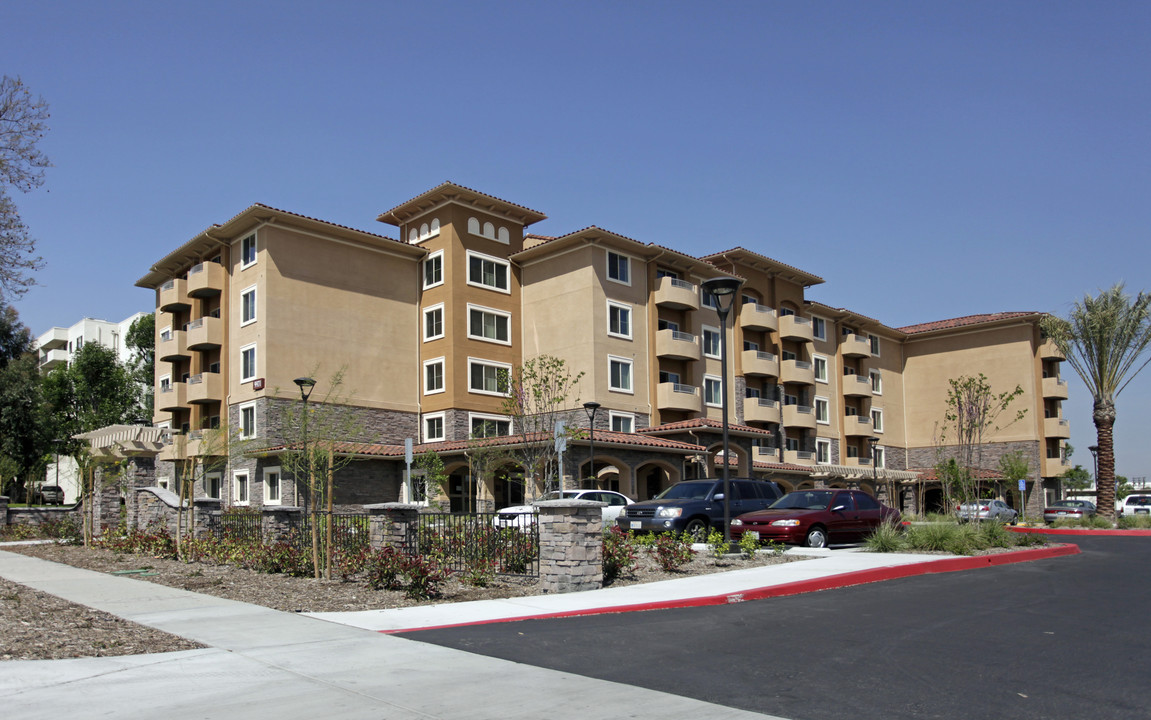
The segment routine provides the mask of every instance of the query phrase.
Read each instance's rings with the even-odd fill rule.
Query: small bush
[[[1002,523],[991,521],[987,521],[982,524],[980,528],[980,538],[982,543],[989,547],[1006,548],[1013,547],[1015,544],[1014,537],[1016,534],[1007,529]]]
[[[440,562],[439,558],[430,555],[426,556],[407,558],[402,569],[408,581],[405,593],[409,598],[420,600],[435,599],[442,596],[442,585],[450,576],[450,571]]]
[[[1124,515],[1118,519],[1118,527],[1122,529],[1151,529],[1151,515]]]
[[[0,528],[0,540],[7,541],[20,541],[33,539],[37,537],[37,529],[30,525],[17,524],[15,525],[7,525]]]
[[[749,560],[753,558],[758,551],[760,546],[760,542],[757,534],[749,531],[742,534],[739,541],[738,546],[743,558]]]
[[[365,577],[368,587],[374,590],[399,590],[402,586],[400,579],[406,563],[406,558],[392,546],[386,546],[378,550],[372,552],[365,558]]]
[[[923,525],[913,525],[906,531],[906,539],[907,545],[910,549],[929,551],[946,551],[958,529],[959,525],[942,523],[931,523]]]
[[[661,568],[667,572],[673,572],[683,565],[691,561],[695,554],[690,538],[672,533],[661,533],[656,536],[650,551]]]
[[[617,527],[613,527],[610,531],[603,535],[602,562],[604,583],[609,583],[632,569],[636,563],[635,539],[630,533],[626,533]]]
[[[491,585],[494,580],[498,564],[494,559],[488,558],[477,557],[470,560],[466,570],[461,574],[461,580],[469,585],[482,588]]]
[[[890,522],[885,522],[878,526],[874,532],[866,538],[865,544],[868,549],[874,552],[898,552],[905,549],[907,540],[901,524]]]
[[[1043,545],[1047,545],[1047,540],[1044,535],[1037,533],[1014,533],[1014,544],[1018,547],[1029,547]]]
[[[728,554],[730,550],[731,543],[725,540],[723,533],[713,527],[707,535],[706,542],[709,547],[710,553],[713,559],[718,561]]]

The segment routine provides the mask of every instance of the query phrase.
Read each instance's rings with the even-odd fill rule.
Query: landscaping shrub
[[[0,527],[0,540],[7,541],[18,541],[34,539],[38,536],[36,527],[29,525],[18,524]]]
[[[604,583],[609,583],[632,569],[636,563],[635,541],[632,534],[623,532],[619,527],[612,527],[609,531],[604,533],[603,538],[602,560],[603,576]]]
[[[514,528],[504,528],[499,530],[494,539],[503,552],[500,567],[501,572],[516,574],[523,574],[527,572],[538,556],[538,543],[533,535]],[[486,562],[489,558],[485,557],[481,559]]]
[[[909,548],[928,551],[946,551],[958,529],[959,525],[942,523],[931,523],[923,525],[913,525],[906,531],[906,541]]]
[[[450,572],[440,561],[438,557],[430,555],[411,557],[407,558],[403,566],[403,571],[408,581],[405,591],[407,597],[418,600],[433,599],[442,597],[442,585],[450,576]]]
[[[70,545],[78,545],[83,543],[83,529],[79,518],[72,516],[63,518],[46,520],[39,526],[40,535],[46,538],[55,539]]]
[[[1118,519],[1118,527],[1122,529],[1151,529],[1151,516],[1147,515],[1124,515]]]
[[[673,572],[683,565],[691,561],[695,554],[691,546],[691,539],[674,533],[661,533],[656,535],[650,551],[659,566],[666,572]]]
[[[988,547],[1007,548],[1014,546],[1016,533],[1011,532],[1002,523],[993,521],[986,521],[980,525],[980,535],[982,543]]]
[[[759,549],[760,543],[759,538],[757,533],[749,532],[744,532],[740,539],[738,546],[744,559],[751,560]]]
[[[399,590],[402,586],[400,579],[407,559],[393,547],[387,546],[369,553],[365,559],[365,579],[370,589],[377,590]]]
[[[712,527],[707,536],[706,541],[712,558],[717,561],[722,559],[730,552],[731,543],[725,540],[723,533]]]
[[[907,540],[902,524],[891,522],[886,522],[879,525],[873,533],[866,538],[865,544],[868,549],[874,552],[898,552],[907,548]]]

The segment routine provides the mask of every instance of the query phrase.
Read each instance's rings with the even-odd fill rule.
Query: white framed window
[[[428,256],[424,261],[423,265],[424,283],[424,289],[431,288],[443,284],[443,251],[438,251]]]
[[[257,374],[257,367],[256,344],[245,346],[240,349],[241,361],[241,375],[240,379],[241,383],[249,382],[255,379]]]
[[[445,361],[444,357],[432,359],[424,362],[424,394],[427,395],[441,393],[445,391],[445,375],[444,373]]]
[[[609,390],[616,392],[620,392],[633,393],[633,379],[632,375],[633,363],[632,359],[613,356],[608,356],[609,368]]]
[[[882,373],[878,370],[871,369],[869,372],[871,383],[871,388],[874,395],[882,395],[883,386],[882,377]]]
[[[257,256],[257,246],[256,235],[253,234],[241,239],[240,268],[243,269],[255,264]]]
[[[880,337],[869,333],[868,337],[870,345],[870,349],[872,357],[880,357],[881,353]]]
[[[632,339],[632,322],[631,324],[632,311],[631,307],[632,306],[608,300],[607,302],[609,319],[608,332],[609,335],[625,339]]]
[[[221,499],[221,487],[222,473],[218,472],[205,473],[205,493],[207,497],[215,499]]]
[[[445,413],[439,413],[425,414],[423,418],[423,442],[439,442],[445,440]]]
[[[635,429],[635,414],[609,411],[609,420],[611,430],[615,432],[630,433],[634,433]]]
[[[172,340],[172,331],[170,326],[161,330],[159,334],[160,340],[162,342],[166,342]],[[71,351],[71,342],[69,350]]]
[[[813,355],[813,367],[814,377],[817,382],[828,383],[828,364],[826,356]]]
[[[282,501],[281,471],[280,467],[271,467],[263,469],[264,504],[269,505],[279,505]]]
[[[164,375],[159,378],[159,388],[160,392],[168,392],[171,388],[171,379],[170,375]]]
[[[512,434],[512,424],[509,418],[497,415],[488,415],[476,413],[469,413],[469,425],[471,437],[491,437],[506,436]]]
[[[874,454],[874,463],[876,468],[886,468],[885,459],[885,449],[881,446],[876,445],[873,450]]]
[[[625,255],[611,251],[607,251],[607,275],[610,280],[626,285],[631,285],[630,272],[630,258]]]
[[[257,432],[256,403],[247,403],[239,406],[238,410],[239,416],[239,434],[241,438],[251,438],[255,437]]]
[[[158,476],[156,482],[156,486],[162,489],[169,490],[171,485],[169,476]]]
[[[257,319],[257,299],[256,295],[257,289],[255,285],[245,289],[241,293],[241,326],[249,324],[253,322]]]
[[[468,337],[473,339],[510,345],[510,330],[511,314],[506,312],[476,305],[468,304]]]
[[[705,375],[703,379],[704,400],[707,405],[717,407],[722,405],[722,387],[721,378],[709,375]]]
[[[876,408],[871,408],[871,419],[874,431],[878,433],[883,433],[883,413],[882,409]]]
[[[234,472],[233,477],[233,499],[235,504],[240,505],[248,505],[250,501],[249,498],[249,471],[244,470]]]
[[[826,320],[823,318],[815,316],[811,316],[811,320],[813,332],[813,338],[819,340],[827,340],[826,327]]]
[[[441,303],[430,307],[423,309],[423,340],[426,342],[442,338],[444,337],[444,305]]]
[[[721,338],[719,329],[711,326],[702,326],[703,351],[705,356],[718,359],[721,353]]]
[[[505,293],[510,293],[509,262],[494,257],[468,251],[467,255],[468,267],[468,275],[467,284],[475,286],[490,289]]]
[[[822,424],[830,424],[829,413],[829,403],[827,398],[819,397],[814,398],[814,412],[817,423]]]
[[[480,359],[468,358],[469,368],[469,391],[473,393],[502,396],[507,396],[508,392],[511,369],[511,365]]]
[[[701,286],[700,292],[701,294],[701,302],[702,306],[715,310],[718,309],[718,303],[713,293],[705,289]]]
[[[817,464],[831,464],[831,440],[824,438],[816,438],[815,443],[815,457]]]

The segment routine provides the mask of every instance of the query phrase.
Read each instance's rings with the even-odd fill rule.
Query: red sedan
[[[737,541],[746,532],[757,532],[761,541],[779,541],[785,543],[821,548],[831,544],[860,542],[884,522],[898,523],[902,520],[899,511],[881,504],[862,490],[805,490],[788,493],[764,510],[743,514],[732,520],[730,529],[733,540]]]

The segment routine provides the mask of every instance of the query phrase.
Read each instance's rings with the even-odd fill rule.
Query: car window
[[[842,492],[837,494],[832,502],[831,508],[834,508],[842,506],[842,511],[850,511],[855,509],[855,505],[852,492]]]
[[[657,495],[655,499],[682,499],[701,500],[706,498],[714,484],[713,482],[683,482],[672,486]]]
[[[879,504],[875,499],[863,492],[853,493],[857,507],[862,510],[868,510],[879,509]]]
[[[729,481],[729,486],[730,494],[728,498],[730,502],[739,500],[741,496],[739,489],[739,483]],[[716,490],[716,494],[723,494],[723,487],[722,483],[718,483]]]
[[[814,509],[821,510],[826,509],[833,493],[826,490],[809,490],[807,491],[796,491],[787,494],[772,504],[770,508],[779,509]]]

